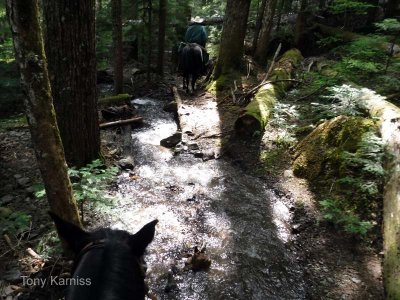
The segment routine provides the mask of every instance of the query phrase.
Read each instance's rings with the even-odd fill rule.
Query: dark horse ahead
[[[64,239],[69,247],[75,254],[75,260],[73,276],[70,280],[66,300],[134,300],[145,299],[146,289],[144,280],[145,274],[142,257],[148,244],[154,239],[155,227],[158,221],[154,220],[146,225],[139,231],[136,234],[132,235],[125,231],[108,229],[99,229],[93,232],[87,232],[72,224],[61,219],[57,216],[51,213],[50,214],[55,223],[60,236]]]
[[[183,88],[186,89],[186,92],[189,92],[189,82],[191,78],[191,87],[193,92],[195,89],[195,84],[196,80],[204,74],[204,59],[202,49],[198,44],[194,43],[188,43],[182,50],[180,60],[180,65],[183,75]]]

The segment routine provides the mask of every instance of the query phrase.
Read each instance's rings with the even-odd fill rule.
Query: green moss
[[[262,165],[262,168],[258,170],[263,174],[266,172],[277,174],[280,169],[280,166],[285,159],[283,159],[286,153],[286,148],[282,147],[274,147],[274,148],[266,150],[261,151],[259,158],[260,161]]]
[[[256,118],[260,125],[260,130],[264,129],[270,117],[272,109],[276,101],[275,91],[275,87],[271,85],[266,85],[261,88],[254,98],[246,107],[246,115]]]
[[[115,105],[123,103],[131,99],[132,97],[131,95],[127,94],[118,94],[118,95],[102,98],[98,99],[98,103],[100,107],[103,107]]]
[[[26,127],[27,125],[27,121],[25,116],[23,115],[18,115],[20,116],[16,116],[8,118],[0,119],[0,131],[13,129],[15,128]]]
[[[241,86],[241,74],[237,72],[231,72],[226,74],[222,74],[215,80],[213,80],[207,85],[206,90],[216,96],[220,96],[220,92],[224,92],[225,91],[230,93],[230,89],[234,87],[234,81],[236,81],[237,86]]]
[[[357,150],[357,145],[361,140],[364,133],[371,130],[376,131],[377,129],[375,122],[370,119],[359,117],[352,117],[340,116],[321,124],[299,143],[296,147],[295,159],[293,165],[295,175],[312,180],[321,174],[325,166],[329,166],[330,170],[325,170],[325,172],[338,174],[345,171],[341,169],[343,153],[345,151],[353,153]]]

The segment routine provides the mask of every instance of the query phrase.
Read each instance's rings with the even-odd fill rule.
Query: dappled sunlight
[[[175,277],[179,291],[175,292],[179,299],[235,299],[247,297],[260,299],[274,297],[282,287],[287,299],[304,293],[300,268],[291,262],[293,258],[288,255],[284,245],[289,239],[290,229],[287,224],[289,213],[288,207],[258,179],[242,172],[223,159],[203,161],[184,151],[175,156],[173,151],[159,146],[160,140],[173,134],[177,128],[171,116],[149,101],[143,102],[134,100],[140,112],[149,122],[133,132],[131,150],[137,165],[133,171],[123,173],[119,178],[116,194],[118,205],[111,210],[112,223],[115,228],[126,229],[133,233],[146,223],[154,219],[159,220],[154,241],[149,247],[147,257],[149,283],[157,294],[161,294],[167,282],[167,273],[177,269]],[[219,137],[221,125],[216,102],[207,101],[202,105],[184,105],[185,111],[194,121],[190,121],[193,141],[200,143],[201,149],[219,151],[220,144]],[[206,252],[212,262],[209,271],[195,273],[185,268],[187,259],[193,252],[194,247],[206,246]],[[197,140],[196,136],[204,136],[213,135],[213,143],[208,144],[208,139]],[[192,142],[184,137],[183,144]]]

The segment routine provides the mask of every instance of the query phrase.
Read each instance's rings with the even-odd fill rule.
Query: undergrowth
[[[93,208],[96,204],[96,208],[100,208],[112,205],[112,198],[106,192],[107,187],[115,177],[118,172],[118,167],[106,167],[99,159],[93,161],[80,169],[70,168],[68,171],[71,181],[75,199],[80,207],[82,219],[82,223],[84,220],[84,210],[86,205],[88,209]],[[45,196],[45,191],[42,184],[41,186],[36,186],[37,191],[35,193],[36,198],[41,198]]]

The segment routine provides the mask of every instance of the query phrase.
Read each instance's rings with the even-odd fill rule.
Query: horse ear
[[[88,239],[90,234],[83,230],[79,227],[69,222],[64,220],[55,214],[49,211],[49,214],[53,220],[56,226],[59,235],[63,242],[65,242],[68,248],[68,249],[72,250],[75,254],[79,252],[87,239]]]
[[[131,247],[137,256],[141,256],[144,254],[146,247],[150,244],[154,237],[155,233],[155,227],[158,222],[158,220],[153,220],[153,221],[149,223],[144,226],[135,234],[130,236],[130,243]]]

